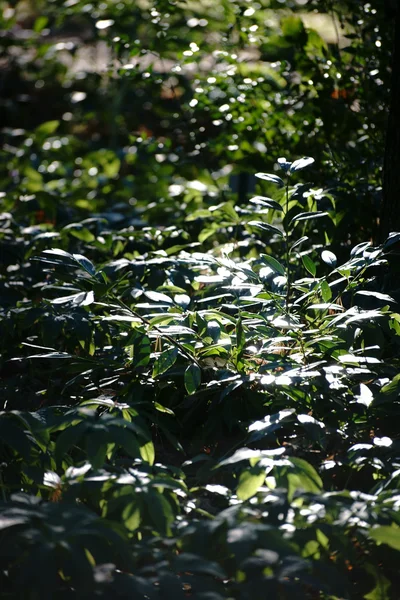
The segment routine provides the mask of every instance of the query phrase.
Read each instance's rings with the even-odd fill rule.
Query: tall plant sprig
[[[285,205],[283,223],[285,247],[286,271],[286,298],[285,302],[286,312],[290,313],[291,280],[290,265],[290,227],[291,223],[288,218],[289,206],[289,199],[291,175],[296,172],[314,163],[313,157],[304,157],[293,162],[288,161],[283,157],[277,160],[280,167],[285,173],[285,180],[275,174],[261,173],[263,172],[256,173],[256,177],[273,183],[285,189],[284,198]],[[300,244],[300,240],[295,240],[294,245]]]

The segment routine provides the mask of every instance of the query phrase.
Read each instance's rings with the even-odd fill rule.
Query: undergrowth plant
[[[364,598],[368,600],[395,598],[398,579],[400,472],[398,435],[400,316],[396,311],[398,296],[387,287],[388,263],[398,256],[399,233],[393,233],[382,247],[362,242],[341,263],[330,248],[330,232],[337,218],[332,194],[297,181],[297,173],[314,162],[308,157],[293,161],[278,159],[283,175],[258,173],[261,193],[240,206],[225,196],[187,215],[182,225],[135,225],[117,230],[100,216],[71,224],[59,230],[21,226],[10,213],[3,215],[2,240],[18,240],[21,267],[8,269],[6,289],[24,286],[26,295],[4,309],[1,324],[3,352],[8,372],[2,387],[5,399],[0,419],[1,458],[1,585],[5,598],[111,597],[220,599],[225,598]]]

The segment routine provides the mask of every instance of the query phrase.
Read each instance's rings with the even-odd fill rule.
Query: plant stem
[[[286,181],[286,197],[285,218],[284,227],[285,235],[286,257],[286,275],[287,279],[286,306],[286,312],[289,313],[289,306],[291,289],[290,284],[290,262],[289,239],[289,231],[288,216],[289,194],[289,176],[287,176]]]

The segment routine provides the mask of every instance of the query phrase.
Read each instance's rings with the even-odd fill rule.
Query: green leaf
[[[247,226],[254,227],[256,227],[265,231],[270,231],[277,234],[281,236],[283,236],[283,232],[278,228],[262,221],[256,221],[252,220],[247,223]]]
[[[92,262],[84,256],[79,254],[73,254],[72,256],[75,261],[88,273],[93,276],[96,272],[96,270]]]
[[[250,202],[258,206],[261,206],[266,208],[270,208],[274,210],[281,211],[283,210],[282,206],[276,201],[270,198],[262,196],[256,196],[252,198],[251,197]]]
[[[58,463],[61,462],[72,446],[76,445],[82,437],[88,427],[88,423],[82,421],[75,425],[70,425],[60,433],[56,441],[55,454],[55,458]]]
[[[291,15],[285,17],[281,19],[281,27],[283,35],[291,40],[298,41],[303,40],[305,43],[307,40],[307,36],[305,30],[304,25],[301,18],[295,15]],[[298,161],[295,161],[292,166],[303,161],[311,160],[314,163],[314,159],[303,158]],[[311,163],[306,163],[305,167],[306,166]]]
[[[135,332],[130,339],[130,344],[132,344],[132,359],[134,367],[143,367],[147,366],[150,360],[151,350],[151,343],[150,339],[145,333]]]
[[[239,449],[234,452],[234,454],[218,463],[218,465],[214,468],[219,468],[223,466],[231,465],[236,464],[245,460],[257,460],[261,458],[279,456],[284,454],[285,450],[283,447],[265,451],[259,450],[253,450],[245,447]]]
[[[199,387],[201,383],[201,371],[200,367],[196,364],[192,364],[187,367],[185,372],[184,379],[185,387],[188,393],[189,394],[194,394]]]
[[[164,373],[173,366],[177,359],[178,355],[178,349],[175,347],[166,350],[159,355],[154,364],[152,376],[154,378]]]
[[[141,510],[137,500],[135,500],[126,504],[122,512],[122,518],[126,527],[131,531],[135,531],[139,526],[141,522]]]
[[[266,254],[262,254],[264,255],[261,255],[262,260],[270,266],[273,270],[281,275],[286,276],[286,271],[284,267],[277,260],[271,256]]]
[[[390,295],[375,291],[362,290],[358,290],[356,293],[357,295],[361,295],[375,298],[384,302],[395,303],[396,303],[396,300],[392,297]]]
[[[299,214],[292,219],[290,224],[292,224],[296,222],[299,222],[327,216],[329,216],[328,212],[319,211],[316,211],[312,212],[304,212]]]
[[[238,354],[239,357],[241,355],[243,350],[246,343],[246,338],[245,333],[243,327],[243,322],[241,317],[239,317],[236,324],[236,342]]]
[[[304,157],[293,162],[289,170],[291,174],[292,173],[298,171],[307,167],[315,162],[313,158],[311,157]],[[301,25],[302,29],[304,28],[300,18],[299,18]]]
[[[299,489],[302,489],[307,492],[318,493],[323,489],[322,480],[313,466],[303,459],[295,457],[291,457],[290,460],[294,468],[292,473],[291,471],[288,476],[289,486],[288,492],[290,497],[293,497],[294,492]]]
[[[115,435],[115,441],[118,445],[122,446],[129,456],[133,458],[137,458],[141,456],[141,449],[140,449],[137,437],[134,432],[127,428],[121,427],[117,427],[118,430]]]
[[[51,120],[53,121],[48,121],[40,125],[35,129],[35,133],[38,135],[45,136],[49,136],[54,133],[57,129],[60,123],[60,121],[56,120]]]
[[[144,295],[152,301],[158,303],[162,303],[173,304],[173,300],[168,296],[165,294],[157,292],[150,291],[146,291]]]
[[[379,526],[375,528],[369,530],[369,536],[377,542],[380,543],[384,543],[396,550],[400,550],[400,528],[392,526]]]
[[[261,470],[256,466],[242,472],[239,478],[239,483],[237,489],[237,495],[240,500],[244,501],[250,498],[255,495],[260,487],[264,484],[266,475],[265,470]]]
[[[305,255],[306,256],[302,256],[302,261],[305,268],[314,278],[316,274],[316,266],[315,264],[309,256]]]
[[[327,264],[332,267],[335,267],[337,263],[337,259],[336,255],[332,252],[328,250],[324,250],[321,254],[321,259]]]
[[[286,173],[289,171],[292,164],[291,162],[287,161],[285,157],[281,157],[277,159],[277,162],[282,170]]]
[[[68,233],[78,239],[87,243],[93,242],[95,240],[95,236],[90,232],[90,230],[84,227],[80,227],[82,228],[69,228]]]
[[[140,447],[140,454],[143,460],[147,462],[151,465],[154,465],[155,453],[154,445],[152,441],[148,441],[148,442]]]
[[[152,490],[146,494],[146,507],[152,523],[158,534],[170,536],[171,532],[170,526],[174,520],[174,516],[171,505],[166,498],[156,491]]]
[[[274,183],[282,187],[285,185],[283,180],[278,176],[274,174],[269,174],[260,172],[255,174],[255,177]]]
[[[320,285],[321,295],[325,303],[330,301],[332,297],[332,293],[329,285],[326,280],[323,280]]]
[[[309,239],[308,236],[304,236],[299,239],[291,246],[290,251],[291,252],[296,248],[301,245],[301,244]]]
[[[288,409],[284,409],[272,415],[268,415],[261,420],[255,421],[247,428],[250,435],[248,439],[249,444],[266,437],[281,427],[283,421],[285,421],[290,418],[292,419],[292,416],[295,411],[293,407]]]
[[[42,15],[35,19],[33,30],[37,33],[40,33],[46,26],[48,22],[49,18],[43,15]]]

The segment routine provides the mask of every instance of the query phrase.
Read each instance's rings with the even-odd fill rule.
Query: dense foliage
[[[395,600],[399,588],[400,512],[400,460],[398,428],[400,388],[399,233],[392,233],[381,246],[370,242],[377,229],[390,57],[390,29],[379,3],[253,0],[182,2],[162,0],[87,2],[10,2],[1,15],[2,39],[0,274],[1,409],[0,418],[0,598],[35,600],[56,598],[231,599],[338,599]]]

